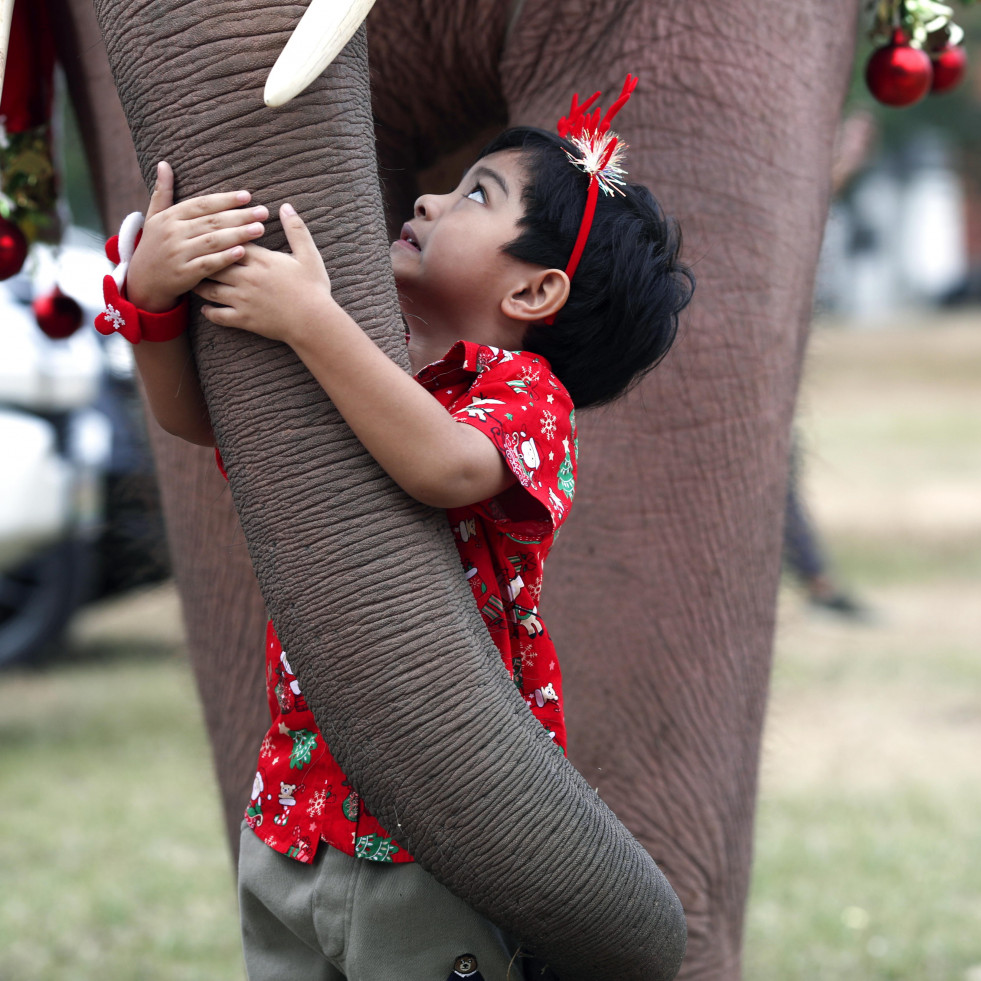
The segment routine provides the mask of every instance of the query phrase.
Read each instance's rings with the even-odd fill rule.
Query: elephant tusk
[[[0,92],[2,92],[3,83],[9,46],[9,37],[12,19],[14,0],[0,0]]]
[[[271,108],[281,106],[303,91],[337,56],[366,18],[376,0],[311,0],[310,4],[270,72],[264,91],[264,103]]]

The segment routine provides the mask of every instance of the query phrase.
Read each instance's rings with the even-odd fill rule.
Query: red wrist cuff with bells
[[[143,217],[140,213],[134,213],[125,219],[118,235],[109,239],[106,245],[106,256],[118,265],[112,275],[105,276],[103,281],[105,308],[96,318],[95,327],[103,334],[119,333],[129,342],[135,344],[143,340],[154,342],[164,342],[176,338],[186,330],[188,319],[188,301],[186,296],[171,310],[157,313],[141,310],[125,297],[125,277],[129,262],[141,237]]]

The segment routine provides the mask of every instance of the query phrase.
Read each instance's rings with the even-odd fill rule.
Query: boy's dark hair
[[[545,357],[579,409],[610,402],[624,393],[663,358],[675,338],[679,313],[690,301],[694,287],[694,275],[680,260],[681,234],[676,223],[665,216],[651,193],[641,185],[627,184],[623,196],[600,193],[595,216],[579,266],[572,277],[569,298],[552,325],[534,324],[527,330],[522,348]],[[515,258],[549,268],[565,269],[572,253],[585,207],[589,177],[570,162],[565,151],[578,155],[572,143],[546,131],[528,127],[507,129],[480,152],[480,157],[510,149],[522,150],[528,178],[523,194],[524,216],[519,220],[520,236],[503,248]]]

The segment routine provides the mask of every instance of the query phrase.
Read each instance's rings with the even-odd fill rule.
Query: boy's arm
[[[266,207],[244,208],[251,196],[245,191],[208,195],[173,204],[173,172],[167,163],[160,163],[141,239],[129,267],[126,282],[127,298],[139,309],[155,313],[173,309],[184,294],[203,279],[245,256],[244,244],[260,236],[268,213]],[[165,342],[142,341],[134,346],[134,355],[152,413],[165,431],[194,443],[213,447],[215,440],[186,334]]]
[[[388,358],[333,299],[328,278],[315,244],[299,217],[285,207],[281,215],[293,255],[250,247],[244,260],[194,290],[206,300],[225,305],[204,307],[204,315],[217,324],[246,329],[289,344],[311,371],[366,449],[406,492],[427,505],[444,508],[469,505],[500,493],[516,480],[490,438],[470,426],[456,422],[431,394]]]
[[[205,400],[200,385],[187,335],[183,334],[173,340],[162,342],[141,342],[134,347],[134,356],[150,408],[156,420],[165,431],[198,445],[215,446],[215,441]]]
[[[433,507],[448,508],[470,505],[497,495],[516,481],[496,445],[479,430],[456,421],[436,398],[386,356],[332,298],[292,346],[325,390],[357,437],[388,474],[411,496]]]

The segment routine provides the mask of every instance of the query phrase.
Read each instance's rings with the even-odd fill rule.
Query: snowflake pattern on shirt
[[[446,512],[475,603],[508,673],[532,712],[562,752],[566,741],[560,672],[553,644],[538,611],[544,563],[559,528],[567,516],[574,496],[577,453],[575,415],[570,397],[542,357],[458,341],[442,360],[422,369],[415,378],[461,423],[477,428],[492,440],[517,478],[517,483],[493,498]],[[246,821],[266,844],[297,861],[311,863],[321,841],[362,859],[395,863],[412,861],[412,855],[382,828],[351,785],[321,736],[271,621],[266,636],[266,679],[271,725],[262,743]]]

